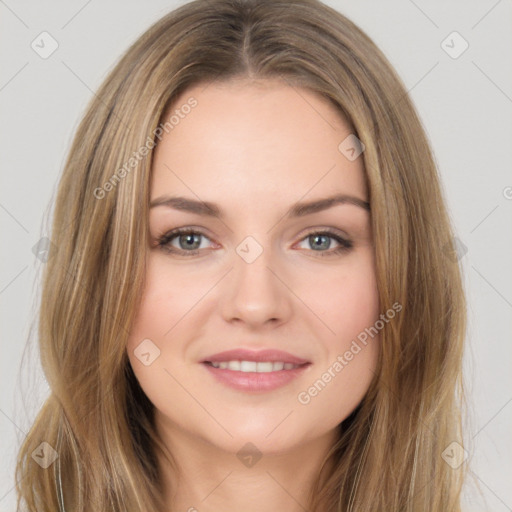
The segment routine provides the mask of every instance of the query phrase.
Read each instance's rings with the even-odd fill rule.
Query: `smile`
[[[240,361],[236,360],[231,361],[215,362],[209,362],[214,368],[233,370],[231,371],[246,372],[267,373],[276,371],[291,370],[299,367],[300,366],[292,363],[266,361],[262,362],[248,361],[244,360]]]
[[[311,363],[298,364],[281,362],[259,361],[232,360],[213,362],[205,361],[202,365],[215,380],[217,382],[232,389],[239,391],[256,393],[259,392],[269,392],[282,387],[292,382],[304,373],[311,365]]]

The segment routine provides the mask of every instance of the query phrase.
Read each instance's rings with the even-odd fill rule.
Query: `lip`
[[[212,362],[219,362],[236,360],[243,361],[241,360],[259,362],[277,362],[290,363],[298,365],[302,365],[311,362],[284,351],[273,349],[268,349],[257,351],[252,351],[245,349],[235,349],[218,353],[217,353],[206,358],[202,361],[203,363]],[[290,372],[295,370],[285,370]],[[268,372],[271,373],[278,373],[276,372]]]
[[[236,390],[248,392],[266,392],[274,390],[286,385],[304,373],[312,364],[307,362],[294,369],[274,371],[265,373],[251,372],[245,372],[216,368],[204,361],[201,365],[219,382]]]

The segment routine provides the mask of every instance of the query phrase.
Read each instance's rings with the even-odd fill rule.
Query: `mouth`
[[[213,378],[215,382],[232,389],[248,393],[263,393],[272,391],[290,384],[304,374],[312,364],[311,362],[295,363],[287,361],[257,361],[245,359],[230,359],[219,361],[203,361],[202,365]]]

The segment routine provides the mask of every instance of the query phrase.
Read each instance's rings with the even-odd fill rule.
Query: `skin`
[[[287,219],[283,214],[297,201],[311,201],[342,192],[368,202],[362,156],[351,162],[337,147],[353,131],[333,106],[314,92],[279,81],[238,80],[189,88],[174,104],[182,106],[192,95],[199,104],[161,139],[154,153],[150,200],[169,194],[216,203],[224,214],[223,220],[162,206],[151,208],[149,223],[151,242],[148,251],[146,285],[127,347],[130,362],[144,392],[154,405],[157,429],[175,461],[175,468],[159,455],[168,510],[234,511],[278,510],[303,511],[307,504],[307,494],[327,452],[336,439],[336,427],[357,407],[374,377],[380,341],[377,335],[339,371],[307,405],[298,402],[298,394],[309,389],[348,349],[359,333],[373,324],[380,316],[369,211],[347,202],[303,217]],[[235,348],[257,349],[279,348],[312,362],[299,378],[276,390],[267,392],[239,392],[217,381],[201,363],[208,355]],[[195,239],[200,253],[192,255],[170,253],[157,244],[160,237],[173,229],[191,226],[205,234]],[[320,236],[320,250],[308,235],[329,227],[354,245],[348,252],[332,253],[340,245],[334,238]],[[150,339],[161,353],[149,366],[144,365],[133,352],[143,339]],[[235,251],[248,235],[254,238],[264,251],[250,264]],[[252,468],[244,465],[235,454],[250,441],[263,456]],[[192,251],[178,234],[168,245],[181,252]]]

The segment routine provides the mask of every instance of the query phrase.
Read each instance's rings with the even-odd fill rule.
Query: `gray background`
[[[512,115],[512,0],[451,1],[387,0],[383,2],[339,0],[326,2],[353,20],[379,45],[402,77],[421,116],[439,164],[449,209],[464,248],[460,252],[469,303],[469,332],[465,367],[470,406],[466,436],[470,444],[469,467],[486,500],[478,496],[471,480],[464,490],[465,511],[512,511],[511,468],[512,388],[511,384],[512,282],[510,265],[512,250]],[[29,336],[37,307],[38,281],[43,264],[31,251],[40,238],[48,233],[44,220],[74,133],[86,104],[122,52],[157,19],[183,2],[163,1],[30,1],[0,0],[0,59],[1,157],[0,220],[3,243],[0,288],[2,340],[0,363],[0,511],[14,511],[15,498],[13,470],[16,450],[49,389],[40,369],[35,335]],[[44,60],[30,46],[43,30],[49,32],[59,45],[53,54]],[[446,53],[440,43],[455,30],[469,43],[469,48],[456,59]],[[447,39],[454,52],[461,48],[459,41]],[[25,349],[25,363],[19,369]]]

